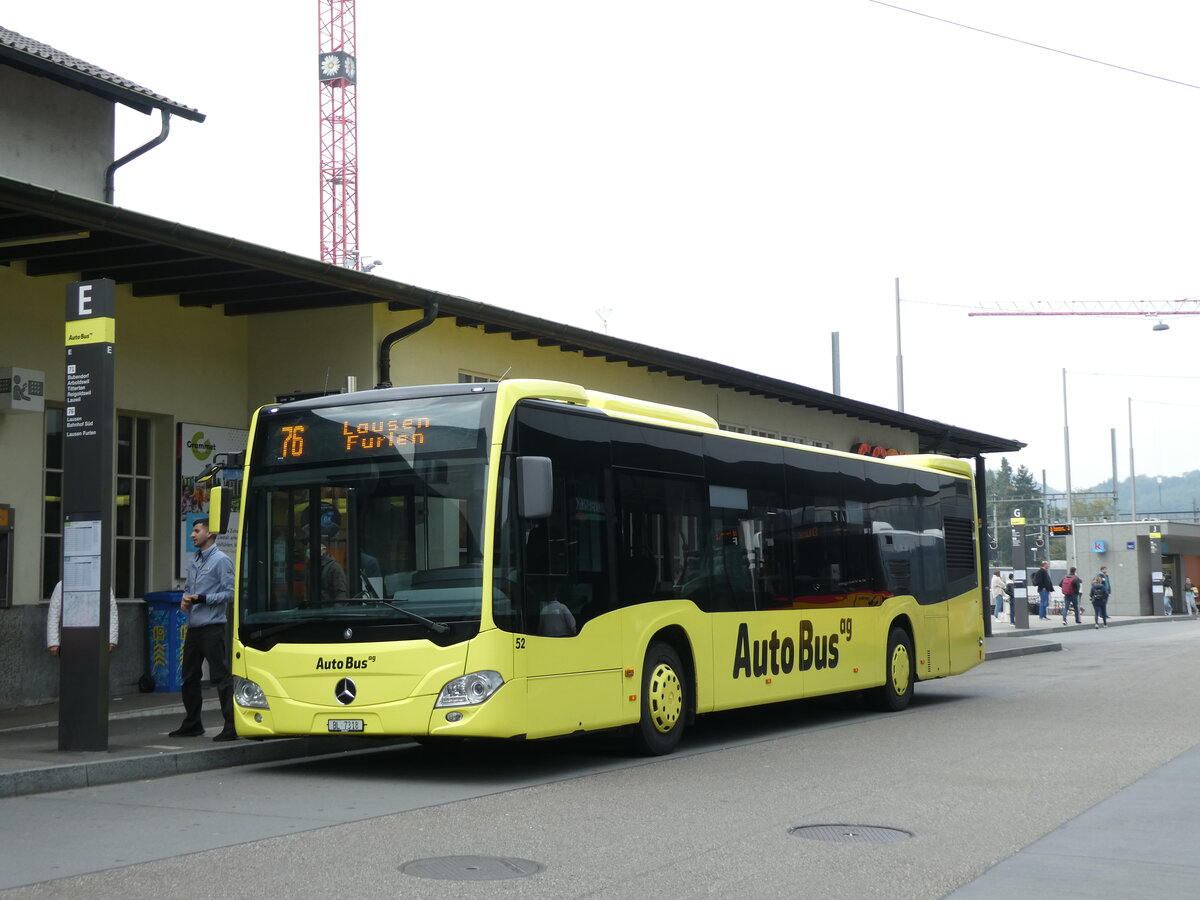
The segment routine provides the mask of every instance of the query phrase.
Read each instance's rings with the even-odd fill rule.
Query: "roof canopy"
[[[136,297],[163,297],[182,306],[222,307],[225,315],[236,316],[385,302],[395,311],[426,309],[436,301],[440,318],[453,318],[458,326],[481,326],[487,333],[507,333],[515,340],[535,340],[539,344],[690,380],[901,429],[918,435],[920,451],[967,457],[994,452],[1016,452],[1026,444],[910,415],[720,364],[320,262],[0,176],[0,266],[23,260],[29,277],[64,276],[80,280],[108,278],[127,286]]]

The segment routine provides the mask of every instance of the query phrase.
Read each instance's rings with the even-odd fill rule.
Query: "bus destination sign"
[[[286,466],[366,459],[392,458],[467,452],[485,452],[486,444],[482,405],[477,398],[448,397],[378,404],[347,404],[296,410],[277,408],[265,411],[258,438],[260,458],[267,465]]]

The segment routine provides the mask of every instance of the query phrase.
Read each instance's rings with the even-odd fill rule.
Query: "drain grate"
[[[535,874],[543,870],[544,866],[536,862],[517,858],[474,856],[452,856],[421,859],[408,862],[399,867],[401,872],[412,876],[432,879],[464,881],[482,881],[518,878]]]
[[[912,833],[904,830],[887,827],[867,825],[824,824],[816,825],[799,826],[789,829],[788,833],[793,836],[816,840],[831,842],[863,844],[877,844],[903,841],[914,837]]]

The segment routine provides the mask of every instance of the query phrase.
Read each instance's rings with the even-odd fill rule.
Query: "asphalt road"
[[[602,739],[437,750],[413,745],[299,763],[280,763],[0,800],[0,887],[13,897],[228,897],[256,893],[293,897],[754,897],[938,898],[961,887],[972,896],[989,896],[990,869],[1200,743],[1200,621],[1062,633],[1063,651],[993,661],[957,678],[920,684],[912,708],[901,714],[867,713],[839,701],[809,701],[709,717],[697,724],[680,753],[654,761],[628,757]],[[793,836],[789,829],[811,825],[855,825],[898,830],[895,842],[825,841]],[[1084,859],[1069,873],[1071,886],[1090,898],[1115,897],[1097,866],[1093,885]],[[1151,815],[1112,840],[1171,841],[1172,829]],[[464,880],[504,866],[498,860],[530,861],[542,868],[534,874],[502,880]],[[444,862],[456,880],[417,877],[401,868],[420,860],[468,857]],[[1026,890],[1023,897],[1064,896],[1061,887],[1044,880],[1045,893]]]

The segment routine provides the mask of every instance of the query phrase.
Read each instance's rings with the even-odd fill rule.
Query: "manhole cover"
[[[413,876],[432,879],[470,881],[500,880],[523,877],[535,874],[543,870],[544,866],[536,862],[524,859],[475,856],[451,856],[410,861],[399,867],[402,873]]]
[[[911,832],[887,827],[864,825],[826,824],[820,825],[799,826],[789,829],[789,835],[815,840],[844,843],[877,844],[903,841],[913,837]]]

